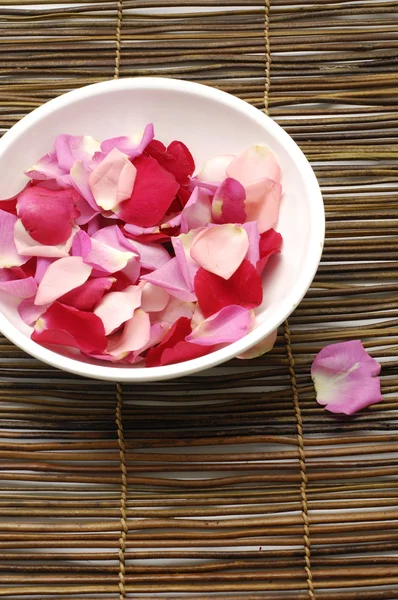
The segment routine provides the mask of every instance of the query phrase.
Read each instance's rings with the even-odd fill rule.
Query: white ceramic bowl
[[[25,183],[23,171],[51,149],[56,135],[62,133],[91,135],[100,140],[139,131],[149,122],[154,122],[156,137],[166,143],[178,139],[186,143],[192,152],[198,166],[213,155],[238,152],[255,143],[266,143],[276,153],[282,169],[283,197],[278,228],[284,239],[283,252],[266,270],[264,301],[257,311],[259,325],[256,329],[237,342],[203,357],[182,363],[152,368],[116,366],[89,360],[61,348],[62,354],[42,347],[30,339],[31,329],[20,320],[13,298],[3,292],[0,296],[0,329],[5,336],[27,353],[55,367],[87,377],[124,382],[153,381],[191,374],[216,365],[239,355],[266,337],[285,320],[298,304],[310,286],[320,260],[324,238],[324,212],[321,194],[316,178],[306,158],[288,134],[269,118],[245,102],[218,90],[194,83],[163,78],[136,78],[109,81],[78,89],[53,100],[33,111],[6,133],[0,141],[0,198],[7,198],[17,193]]]

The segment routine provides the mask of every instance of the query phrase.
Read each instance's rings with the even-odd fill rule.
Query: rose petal
[[[159,227],[155,226],[146,228],[141,227],[131,224],[124,224],[123,231],[126,237],[130,239],[138,241],[142,243],[146,243],[161,242],[168,241],[170,237],[167,233],[161,232]]]
[[[248,251],[245,258],[246,258],[256,267],[258,262],[260,259],[260,251],[259,247],[260,241],[260,235],[258,231],[257,223],[254,221],[250,221],[243,224],[243,227],[248,235],[249,245]]]
[[[268,146],[264,145],[253,145],[237,156],[231,161],[226,170],[228,176],[238,180],[245,187],[257,180],[265,178],[269,178],[276,182],[280,182],[280,168],[274,155]]]
[[[140,286],[129,286],[124,291],[116,292],[111,292],[105,295],[96,307],[94,312],[102,321],[104,325],[106,335],[110,334],[118,328],[122,324],[132,318],[136,309],[141,305],[141,296],[142,292]]]
[[[163,311],[166,307],[170,299],[169,293],[164,289],[158,286],[152,284],[148,282],[141,282],[140,285],[142,290],[141,307],[143,310],[149,313]]]
[[[141,265],[144,269],[150,270],[154,270],[161,267],[171,260],[171,256],[163,246],[159,244],[153,244],[149,243],[143,244],[139,242],[135,241],[131,246],[134,250],[139,256]]]
[[[147,281],[168,291],[171,295],[187,302],[190,302],[196,300],[196,296],[189,290],[176,258],[172,258],[171,260],[161,267],[151,273],[145,275],[140,279]]]
[[[101,144],[102,152],[109,153],[116,148],[128,156],[132,160],[140,156],[154,137],[154,127],[152,123],[150,123],[145,128],[143,133],[131,138],[125,136],[117,137],[106,140]]]
[[[71,235],[66,242],[56,245],[44,245],[37,242],[30,236],[24,227],[20,219],[15,223],[14,232],[15,245],[20,255],[28,257],[27,260],[32,256],[41,256],[51,258],[59,258],[67,256],[72,246],[73,240],[76,234],[79,230],[79,227],[73,226]]]
[[[91,354],[100,354],[104,352],[107,345],[107,341],[103,325],[101,319],[91,312],[80,311],[73,307],[64,305],[59,302],[54,302],[38,320],[36,323],[34,331],[31,336],[34,341],[44,345],[59,345],[77,348],[86,353]]]
[[[66,305],[73,306],[80,310],[89,310],[99,303],[99,302],[104,295],[106,291],[110,289],[116,280],[114,277],[99,277],[95,278],[91,278],[80,286],[66,293],[66,294],[59,298],[59,301]]]
[[[227,176],[226,172],[228,167],[235,157],[235,155],[231,154],[227,154],[223,155],[219,155],[207,160],[200,172],[196,176],[199,181],[220,184]]]
[[[134,351],[129,354],[126,359],[129,364],[135,364],[144,360],[142,354],[148,349],[160,343],[163,339],[170,327],[167,323],[156,323],[150,327],[149,339],[138,351]]]
[[[62,188],[67,186],[69,181],[68,174],[69,170],[64,170],[59,166],[56,154],[55,152],[44,156],[34,165],[25,171],[25,175],[29,177],[30,179],[38,181],[49,181],[53,180]]]
[[[146,363],[147,367],[153,367],[175,363],[193,359],[204,355],[210,352],[212,348],[208,346],[201,346],[184,340],[191,332],[191,327],[189,319],[182,317],[177,320],[166,334],[161,343],[157,347],[149,349],[146,359]]]
[[[43,257],[38,257],[37,260],[36,264],[36,268],[34,277],[38,285],[42,280],[49,266],[51,264],[57,259],[53,258]]]
[[[198,228],[200,229],[193,230],[185,234],[181,234],[177,237],[172,237],[172,243],[176,258],[187,287],[189,291],[194,292],[194,278],[200,266],[191,258],[191,249],[194,241],[203,228]]]
[[[50,303],[56,300],[71,290],[82,285],[87,280],[91,273],[92,269],[90,266],[84,263],[81,257],[69,257],[61,258],[49,265],[38,287],[35,302],[38,306]]]
[[[256,221],[260,234],[275,226],[278,220],[280,203],[282,194],[282,189],[280,184],[268,179],[263,179],[255,182],[246,187],[246,192],[245,209],[248,221]]]
[[[65,134],[61,134],[56,137],[55,144],[55,153],[59,167],[63,170],[69,173],[76,161],[79,160],[87,164],[92,158],[95,152],[100,151],[101,147],[100,143],[90,136],[76,136]]]
[[[181,233],[188,233],[190,230],[205,226],[210,223],[212,218],[211,201],[211,193],[202,188],[196,187],[193,191],[187,203],[183,209],[181,215]]]
[[[350,415],[365,407],[382,401],[380,382],[378,375],[381,369],[381,365],[367,353],[360,340],[351,341],[328,345],[319,352],[312,365],[311,374],[317,394],[317,402],[333,413],[342,413]]]
[[[261,304],[263,296],[262,284],[260,276],[254,266],[245,258],[241,265],[228,281],[200,267],[195,277],[195,291],[198,301],[200,307],[206,317],[210,316],[225,307],[231,305],[238,305],[249,309],[255,308]]]
[[[212,346],[224,343],[232,343],[240,339],[246,335],[249,329],[252,318],[250,311],[240,306],[231,305],[223,308],[221,310],[205,320],[201,323],[186,337],[186,341],[205,346]]]
[[[122,358],[131,352],[141,352],[150,339],[151,328],[149,315],[143,309],[138,309],[134,311],[134,316],[127,321],[121,331],[116,333],[109,339],[109,343],[107,348],[107,352],[112,355]]]
[[[72,226],[74,219],[78,217],[79,213],[75,206],[78,196],[75,190],[69,189],[57,191],[49,190],[39,185],[26,188],[19,196],[17,204],[17,211],[25,228],[33,239],[41,244],[50,245],[57,245],[67,241],[72,232]]]
[[[217,189],[214,195],[211,208],[213,221],[216,223],[243,223],[246,221],[245,202],[246,196],[245,187],[235,179],[229,177],[223,181]]]
[[[105,228],[99,231],[90,238],[85,231],[79,231],[73,241],[72,250],[73,256],[81,256],[86,263],[96,269],[101,273],[115,273],[124,269],[131,259],[135,258],[136,254],[132,251],[125,250],[117,238],[117,234],[115,232],[115,240],[112,241],[113,233],[105,232]],[[102,243],[100,240],[108,241],[110,243]],[[116,246],[110,246],[112,242]]]
[[[152,323],[165,323],[171,326],[177,319],[181,317],[187,317],[190,321],[194,313],[196,304],[192,302],[186,302],[179,299],[175,297],[171,296],[167,305],[163,311],[151,314],[151,319]]]
[[[33,326],[39,318],[47,309],[50,305],[38,306],[34,304],[34,298],[30,297],[23,300],[19,303],[18,307],[18,311],[19,315],[24,322],[29,326]]]
[[[154,226],[163,218],[171,204],[179,188],[179,185],[173,176],[159,165],[156,160],[150,157],[141,156],[133,162],[137,170],[135,182],[131,198],[121,203],[119,216],[125,221],[143,227],[150,227]]]
[[[251,359],[259,357],[268,352],[271,351],[275,344],[277,337],[278,330],[276,329],[263,340],[248,350],[237,357],[239,359]]]
[[[73,166],[70,172],[70,179],[71,183],[76,190],[86,201],[91,208],[94,214],[98,213],[101,209],[97,204],[92,193],[89,183],[89,178],[91,171],[83,162],[78,160]],[[88,212],[88,208],[87,210],[84,212]]]
[[[245,257],[249,247],[248,235],[243,227],[232,224],[224,224],[209,228],[201,232],[194,240],[191,249],[191,257],[202,267],[208,271],[228,280],[238,268]]]
[[[14,215],[0,209],[0,268],[9,268],[25,264],[29,259],[29,258],[20,254],[14,240],[14,232],[15,226],[19,219]]]
[[[146,153],[157,161],[161,166],[175,177],[176,181],[182,185],[187,184],[191,175],[193,174],[195,167],[194,160],[188,148],[181,141],[174,141],[166,148],[162,143],[157,140],[153,140],[146,149]]]
[[[89,185],[96,203],[105,210],[111,210],[117,207],[123,201],[131,197],[136,176],[136,168],[130,161],[127,155],[114,148],[106,157],[91,173],[89,177]]]
[[[275,254],[280,253],[283,240],[281,234],[277,232],[273,229],[269,229],[269,230],[261,234],[259,246],[260,258],[256,265],[259,273],[261,274],[268,261],[271,256]]]
[[[16,296],[20,298],[30,298],[34,296],[36,292],[37,288],[37,283],[33,277],[20,278],[16,278],[9,270],[1,269],[0,272],[0,290],[9,294]]]

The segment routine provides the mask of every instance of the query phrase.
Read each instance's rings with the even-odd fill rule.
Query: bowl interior
[[[176,139],[183,141],[192,151],[197,167],[214,154],[237,153],[254,143],[267,143],[278,157],[282,170],[283,197],[278,228],[284,239],[283,251],[280,257],[272,259],[265,273],[264,302],[257,312],[260,331],[230,346],[230,350],[211,361],[207,356],[207,366],[238,354],[273,330],[291,312],[310,284],[320,257],[323,238],[323,218],[322,203],[316,180],[308,163],[291,138],[273,122],[251,106],[229,95],[200,85],[151,78],[108,82],[77,90],[45,105],[21,121],[0,142],[0,198],[10,197],[21,189],[26,179],[22,172],[52,148],[55,136],[60,133],[87,134],[100,140],[118,135],[135,134],[143,129],[148,122],[154,122],[156,137],[166,143]],[[14,333],[13,341],[20,344],[28,340],[28,345],[24,349],[34,354],[29,328],[21,321],[16,310],[16,302],[6,294],[0,294],[1,329],[10,337],[10,330]],[[120,367],[101,363],[104,375],[113,379],[112,370],[122,371]],[[62,354],[73,358],[74,354],[65,350]],[[50,362],[48,354],[38,357]],[[84,363],[85,359],[79,356],[79,362]],[[57,357],[56,353],[45,351]]]

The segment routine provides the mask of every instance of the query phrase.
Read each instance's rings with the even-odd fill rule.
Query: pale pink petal
[[[160,268],[148,274],[144,275],[141,279],[147,281],[163,288],[168,291],[170,295],[174,296],[184,301],[189,302],[196,300],[195,294],[190,291],[184,278],[176,258],[174,257]]]
[[[137,309],[134,313],[134,316],[126,323],[121,331],[116,333],[109,341],[107,352],[112,355],[122,358],[131,352],[141,352],[148,343],[151,336],[151,327],[149,315],[141,309]]]
[[[148,234],[159,233],[160,231],[159,227],[155,226],[151,227],[142,227],[127,223],[126,223],[124,227],[125,231],[135,236],[146,235]]]
[[[382,401],[380,382],[378,376],[382,366],[367,353],[360,340],[351,341],[328,345],[319,352],[312,365],[311,374],[317,395],[318,404],[324,405],[326,409],[334,413],[342,413],[350,415],[365,407]]]
[[[55,258],[39,257],[38,256],[36,265],[36,269],[34,277],[38,285],[42,280],[49,266],[51,264],[57,259]]]
[[[119,226],[117,225],[111,225],[106,227],[101,228],[93,234],[92,238],[101,243],[107,245],[120,251],[134,252],[133,243],[127,238],[123,234]]]
[[[151,320],[153,324],[160,323],[168,324],[170,326],[181,317],[185,317],[191,319],[194,313],[196,305],[194,302],[186,302],[175,297],[171,296],[169,301],[166,307],[163,311],[156,313],[151,313]]]
[[[161,244],[144,243],[146,244],[135,241],[131,243],[131,248],[139,255],[141,264],[144,269],[150,270],[154,270],[166,264],[171,258],[170,254],[167,251]]]
[[[200,266],[191,258],[191,250],[193,242],[200,232],[204,230],[202,227],[196,230],[192,230],[185,234],[181,234],[178,236],[171,239],[174,251],[182,274],[189,290],[192,292],[194,291],[194,278]]]
[[[94,312],[102,321],[104,325],[106,335],[108,335],[117,329],[122,324],[132,318],[135,310],[140,306],[142,290],[139,286],[129,286],[124,291],[116,292],[110,292],[103,297],[94,310]]]
[[[116,208],[121,202],[130,198],[133,188],[136,175],[136,169],[129,159],[127,155],[114,148],[106,157],[91,173],[89,177],[89,185],[97,205],[106,210],[111,210]]]
[[[181,233],[188,233],[190,230],[205,226],[212,221],[211,200],[211,194],[209,191],[199,187],[195,187],[190,197],[181,214]]]
[[[141,265],[140,261],[138,257],[134,257],[128,261],[127,266],[122,269],[121,273],[127,276],[131,283],[134,284],[138,281],[140,275],[141,269]]]
[[[164,310],[169,302],[170,296],[168,292],[165,289],[147,282],[141,282],[140,285],[142,291],[141,308],[148,313],[157,312]]]
[[[34,296],[36,292],[37,288],[37,283],[33,277],[29,277],[21,279],[13,279],[11,274],[7,274],[11,278],[5,277],[5,271],[0,271],[2,276],[0,279],[0,290],[9,294],[16,296],[20,298],[30,298]]]
[[[249,247],[245,258],[246,258],[256,267],[258,262],[260,259],[260,252],[259,248],[260,240],[260,236],[257,225],[256,221],[249,221],[242,225],[246,232],[248,236],[249,243]]]
[[[275,226],[279,217],[279,210],[282,193],[282,189],[280,184],[275,182],[270,179],[265,178],[257,181],[251,184],[246,187],[246,194],[245,209],[248,221],[257,221],[257,225],[260,233],[267,231]]]
[[[38,306],[34,304],[34,299],[32,296],[31,298],[27,298],[21,301],[18,306],[18,311],[19,315],[24,322],[29,326],[33,326],[40,317],[47,309],[49,305]]]
[[[255,145],[250,147],[232,160],[226,169],[227,175],[237,180],[246,187],[248,185],[259,179],[268,178],[276,182],[280,182],[280,168],[276,159],[273,153],[267,145]]]
[[[115,148],[126,154],[131,160],[135,159],[142,154],[147,146],[154,138],[154,127],[152,122],[145,127],[144,132],[143,132],[131,137],[125,136],[117,137],[106,140],[102,142],[101,146],[102,152],[109,153]]]
[[[156,323],[150,327],[150,336],[148,342],[137,351],[134,351],[129,354],[126,359],[129,364],[137,364],[145,359],[140,355],[146,350],[156,345],[161,342],[166,334],[170,330],[170,325],[166,323]]]
[[[215,193],[212,202],[211,209],[213,221],[216,223],[244,223],[246,220],[245,204],[246,194],[245,189],[242,184],[235,179],[228,177],[220,184]]]
[[[191,257],[202,267],[206,270],[227,280],[231,277],[239,267],[245,257],[249,247],[248,235],[243,227],[232,224],[224,224],[209,228],[201,232],[195,239],[192,245],[191,252]]]
[[[212,346],[225,343],[232,343],[240,339],[245,336],[249,329],[252,319],[250,311],[240,306],[231,305],[222,309],[218,312],[205,320],[185,338],[186,341],[205,346]]]
[[[99,215],[99,207],[93,208],[89,203],[83,196],[79,195],[79,197],[76,203],[76,206],[80,213],[79,217],[75,219],[76,224],[80,226],[82,225],[89,224]]]
[[[67,187],[69,184],[69,179],[68,172],[60,167],[55,153],[51,153],[44,156],[36,163],[24,172],[31,179],[37,181],[42,181],[55,180],[58,186],[63,187]]]
[[[73,166],[70,172],[70,179],[71,183],[76,190],[80,193],[87,202],[95,214],[101,211],[101,209],[97,204],[92,193],[89,183],[89,178],[91,171],[88,167],[84,165],[83,161],[77,160]]]
[[[228,167],[235,157],[235,155],[231,154],[226,154],[213,157],[206,162],[201,170],[196,177],[199,181],[212,183],[219,184],[227,177],[226,172]]]
[[[66,242],[53,246],[44,245],[37,242],[30,236],[24,227],[20,219],[15,223],[14,232],[15,245],[20,255],[27,257],[38,256],[59,258],[68,256],[70,250],[75,236],[79,231],[79,227],[76,226],[72,227],[72,233],[70,237]]]
[[[272,350],[275,344],[277,337],[278,330],[275,330],[260,342],[248,350],[237,357],[239,359],[251,359],[256,358]]]
[[[104,273],[115,273],[125,268],[131,259],[135,258],[136,256],[131,247],[131,251],[124,248],[123,243],[120,242],[116,231],[111,232],[105,231],[114,227],[120,229],[116,226],[112,226],[99,231],[90,238],[85,231],[78,232],[73,242],[72,250],[73,256],[81,256],[86,263]]]
[[[90,136],[76,136],[65,134],[61,134],[56,137],[55,144],[55,152],[58,164],[60,168],[67,172],[71,170],[76,161],[80,160],[84,163],[88,164],[92,158],[95,152],[100,151],[101,147],[100,143]]]
[[[0,210],[0,268],[8,268],[20,266],[26,263],[29,259],[27,256],[21,255],[14,240],[14,231],[16,224],[18,221],[18,217],[3,210]]]
[[[38,287],[35,302],[38,305],[50,304],[71,290],[85,283],[91,274],[92,268],[83,262],[82,258],[77,256],[71,257],[69,256],[58,260],[49,265]]]

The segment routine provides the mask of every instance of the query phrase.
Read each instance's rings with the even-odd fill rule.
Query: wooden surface
[[[0,0],[0,129],[4,131],[30,110],[66,90],[114,77],[158,74],[195,80],[224,89],[269,112],[293,136],[310,159],[322,186],[328,218],[324,258],[310,292],[280,333],[272,354],[250,362],[235,362],[202,376],[153,385],[123,386],[85,380],[52,369],[30,358],[0,338],[0,597],[80,600],[117,598],[229,600],[395,600],[398,596],[398,361],[398,273],[398,165],[398,1],[272,0],[268,16],[271,63],[267,62],[266,7],[263,0],[137,0],[65,3]],[[313,357],[327,342],[360,337],[373,356],[383,361],[382,380],[385,401],[349,419],[338,419],[317,406],[309,373]]]

